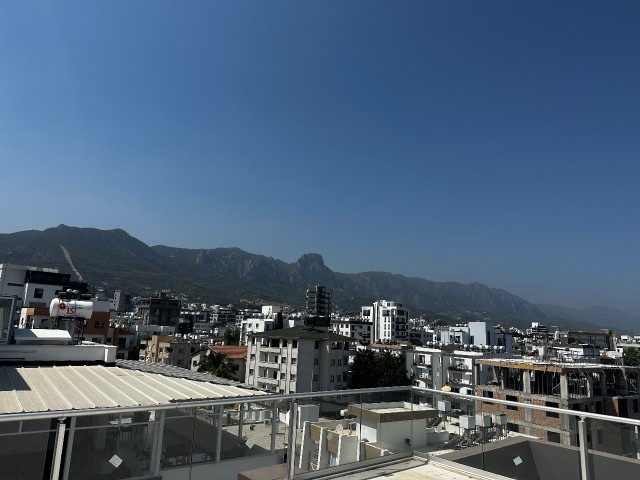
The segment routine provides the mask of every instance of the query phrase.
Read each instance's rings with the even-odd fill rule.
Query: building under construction
[[[306,293],[306,312],[309,316],[310,326],[324,328],[328,329],[330,327],[331,311],[331,302],[332,292],[322,285],[318,285],[312,289],[308,289]]]
[[[630,418],[640,419],[638,387],[640,367],[628,367],[587,363],[557,363],[520,359],[478,359],[475,364],[476,370],[489,368],[488,380],[476,386],[476,395],[489,399],[500,399],[523,403]],[[477,412],[492,414],[507,414],[507,428],[511,431],[535,436],[541,439],[574,446],[578,445],[575,417],[549,412],[520,408],[516,406],[496,404],[488,402],[477,402]],[[625,425],[591,421],[590,447],[611,453],[636,457],[638,453],[638,432]]]

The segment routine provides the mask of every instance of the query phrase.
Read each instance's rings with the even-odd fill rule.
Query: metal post
[[[67,439],[67,448],[65,456],[64,469],[62,479],[64,480],[68,480],[71,460],[73,443],[74,439],[75,429],[77,417],[72,417],[70,420],[69,433]]]
[[[159,419],[154,424],[154,431],[152,445],[152,451],[150,468],[155,476],[159,476],[160,472],[162,456],[162,447],[166,410],[162,410],[153,414],[155,415],[159,415]]]
[[[243,424],[245,408],[245,404],[244,403],[240,403],[238,411],[239,415],[238,438],[242,439],[243,435]]]
[[[64,437],[66,426],[64,422],[65,418],[58,418],[59,422],[57,428],[55,441],[50,480],[57,480],[60,478],[62,455],[64,444]]]
[[[223,419],[224,405],[219,405],[216,407],[217,413],[217,421],[216,444],[216,456],[215,461],[220,463],[221,452],[222,444],[221,446],[222,436],[222,423]]]
[[[580,448],[581,480],[592,480],[591,470],[589,464],[588,444],[587,435],[587,424],[584,417],[580,417],[580,420],[578,420],[578,429]]]
[[[271,453],[275,452],[276,441],[278,430],[278,405],[277,401],[273,401],[272,413],[271,424],[271,443],[270,447]]]
[[[286,469],[286,480],[293,480],[295,471],[295,451],[297,432],[297,423],[298,417],[297,413],[298,409],[298,402],[291,402],[290,405],[289,415],[288,438],[287,458]]]

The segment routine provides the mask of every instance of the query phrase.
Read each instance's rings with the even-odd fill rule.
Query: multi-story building
[[[192,357],[200,348],[200,342],[178,339],[173,336],[163,336],[153,335],[151,339],[141,341],[141,346],[145,347],[140,352],[140,360],[145,362],[158,363],[176,366],[183,368],[190,369],[192,364]]]
[[[542,361],[518,359],[482,359],[475,362],[475,369],[489,367],[488,376],[483,376],[476,386],[476,394],[481,397],[499,399],[576,411],[581,411],[635,419],[640,419],[640,400],[638,388],[640,377],[640,367],[625,367],[580,363],[555,363]],[[508,417],[508,430],[538,437],[548,441],[577,446],[578,430],[573,416],[488,403],[483,405],[478,404],[484,413],[493,414],[506,413]],[[614,425],[594,423],[591,428],[591,448],[603,450],[606,443],[606,452],[637,455],[634,442],[635,432]]]
[[[407,339],[409,313],[407,309],[399,302],[383,300],[375,301],[372,306],[365,306],[361,307],[361,315],[363,319],[372,323],[372,342],[379,343],[392,343],[398,341],[403,341]]]
[[[217,305],[212,308],[211,317],[211,322],[217,325],[220,325],[232,327],[236,324],[236,313],[232,306],[222,307]]]
[[[306,290],[306,312],[309,318],[309,325],[325,329],[330,329],[332,302],[331,304],[332,295],[332,291],[321,285],[317,285],[315,288]]]
[[[371,321],[360,318],[331,318],[331,329],[334,333],[351,338],[353,342],[357,342],[362,345],[366,345],[371,343],[373,323]]]
[[[476,375],[480,375],[480,381],[486,380],[487,369],[474,369],[476,361],[490,355],[495,356],[500,354],[463,350],[459,350],[451,348],[433,348],[415,347],[406,353],[408,372],[412,379],[414,386],[439,390],[445,389],[456,393],[473,394],[477,380]],[[451,406],[455,413],[464,413],[473,410],[474,402],[461,399],[456,399]],[[432,403],[428,394],[424,401]]]
[[[510,352],[512,349],[512,335],[499,326],[495,326],[484,321],[477,321],[466,324],[439,328],[437,332],[438,340],[441,344],[462,345],[472,346],[481,348],[492,347],[497,347],[502,351]]]
[[[28,308],[41,308],[48,309],[51,302],[61,291],[69,289],[78,290],[81,294],[87,292],[87,283],[71,281],[71,274],[59,273],[58,269],[26,266],[4,263],[0,267],[0,295],[7,296],[15,296],[22,301],[22,306]]]
[[[346,388],[348,379],[350,338],[313,328],[303,327],[294,327],[249,334],[247,369],[245,383],[271,392],[288,393],[327,390],[336,390]]]
[[[181,307],[181,301],[169,295],[167,291],[155,292],[151,297],[141,298],[136,306],[138,315],[141,317],[141,323],[145,325],[178,326]]]

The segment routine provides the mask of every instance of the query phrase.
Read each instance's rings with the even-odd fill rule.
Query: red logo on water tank
[[[61,302],[59,305],[59,309],[64,310],[66,307],[65,303]]]

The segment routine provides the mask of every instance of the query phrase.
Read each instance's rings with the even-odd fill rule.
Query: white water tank
[[[90,319],[93,312],[93,301],[67,300],[57,298],[52,300],[50,307],[50,318],[77,318]]]

